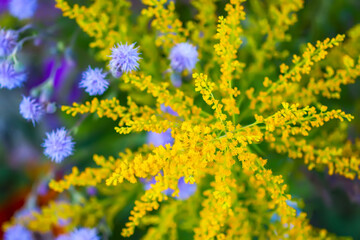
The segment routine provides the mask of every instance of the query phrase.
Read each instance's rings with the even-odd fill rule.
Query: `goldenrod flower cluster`
[[[301,53],[290,57],[288,52],[279,48],[279,43],[291,40],[288,30],[297,20],[297,11],[304,7],[303,0],[290,0],[268,1],[252,0],[246,5],[243,0],[231,0],[225,5],[224,16],[217,16],[216,0],[194,0],[190,2],[198,12],[194,19],[183,24],[176,12],[174,1],[160,0],[143,0],[144,8],[138,17],[130,14],[131,1],[121,0],[91,0],[86,6],[72,5],[64,0],[55,0],[65,16],[75,20],[92,39],[90,46],[97,51],[99,59],[107,63],[110,50],[117,42],[137,42],[142,58],[139,71],[123,74],[116,82],[118,87],[130,91],[126,102],[120,102],[118,98],[104,99],[93,98],[89,101],[62,107],[62,111],[74,117],[78,115],[96,115],[100,118],[108,118],[114,121],[114,131],[120,134],[132,134],[138,132],[151,132],[161,133],[170,129],[175,143],[157,146],[146,144],[135,150],[128,149],[117,156],[104,157],[94,154],[95,167],[89,167],[82,171],[75,167],[61,180],[52,180],[50,186],[54,191],[63,192],[87,186],[96,186],[107,198],[88,201],[83,199],[79,204],[52,204],[24,222],[31,230],[45,231],[56,224],[55,216],[71,219],[69,229],[79,225],[94,227],[104,219],[111,227],[114,215],[120,211],[128,211],[130,217],[122,230],[122,237],[131,237],[138,228],[148,227],[143,239],[178,239],[179,231],[189,232],[189,238],[199,239],[335,239],[333,235],[311,226],[305,213],[298,214],[286,203],[292,199],[283,176],[274,174],[267,166],[267,162],[276,161],[265,151],[273,151],[293,159],[301,159],[309,170],[324,171],[331,175],[337,174],[353,180],[360,177],[360,146],[347,141],[345,131],[353,116],[340,109],[333,109],[321,103],[324,98],[340,98],[341,86],[353,83],[360,74],[360,27],[356,26],[346,35],[341,34],[313,44],[309,42]],[[191,74],[186,72],[181,75],[185,85],[175,89],[170,80],[168,55],[173,45],[187,41],[196,45],[200,60]],[[182,177],[186,183],[197,184],[197,192],[185,201],[174,198],[179,194],[178,181]],[[156,179],[149,189],[143,192],[141,179]],[[161,111],[161,105],[174,109],[176,116]],[[245,5],[255,12],[247,20]],[[128,210],[128,201],[133,201],[133,210]],[[172,194],[165,194],[166,189],[173,189]],[[263,2],[267,4],[267,9],[260,9]],[[274,215],[279,217],[279,221],[271,220]]]

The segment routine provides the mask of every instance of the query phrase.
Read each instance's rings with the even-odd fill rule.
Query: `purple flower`
[[[148,132],[147,139],[148,144],[152,144],[156,147],[161,146],[159,145],[165,146],[166,144],[170,144],[171,146],[174,142],[174,139],[171,134],[171,129],[168,129],[167,131],[160,133],[152,132]]]
[[[181,177],[178,182],[179,193],[176,199],[185,200],[189,198],[191,196],[196,192],[197,186],[196,184],[185,183],[184,178],[185,177]]]
[[[43,116],[45,112],[44,108],[43,107],[36,99],[29,97],[27,97],[23,96],[23,98],[20,104],[20,113],[23,117],[24,119],[33,121],[32,122],[34,126],[36,121],[37,123]]]
[[[44,195],[48,194],[49,190],[48,184],[50,183],[47,181],[43,181],[38,185],[37,190],[37,194],[40,196],[46,196]]]
[[[18,36],[18,32],[13,30],[10,30],[0,29],[0,57],[5,57],[11,54],[13,51],[17,43]]]
[[[34,239],[32,233],[27,229],[21,225],[15,225],[7,229],[7,230],[4,235],[4,240],[32,240]]]
[[[5,88],[10,89],[10,90],[21,86],[26,79],[26,75],[24,72],[20,72],[16,71],[13,64],[8,61],[4,61],[0,62],[0,88]]]
[[[70,239],[73,240],[100,240],[100,239],[97,235],[97,231],[96,229],[84,228],[79,228],[81,229],[77,229],[70,233]]]
[[[134,48],[135,44],[136,43],[134,43],[130,45],[126,44],[117,44],[112,50],[110,65],[111,72],[114,77],[119,77],[124,72],[129,72],[138,69],[139,65],[138,60],[139,62],[140,56],[139,58],[140,53],[138,53],[138,47]]]
[[[10,0],[9,5],[9,10],[10,14],[17,18],[21,20],[33,17],[38,5],[37,0]]]
[[[176,199],[181,200],[185,200],[192,196],[196,191],[197,189],[197,185],[195,184],[185,183],[184,178],[185,177],[181,177],[178,181],[178,186],[179,192],[177,197],[175,197]],[[144,183],[144,189],[147,190],[151,188],[153,186],[150,186],[156,184],[156,182],[155,177],[153,177],[149,180],[145,180]],[[174,190],[172,189],[167,189],[162,192],[166,195],[169,196],[170,196],[173,194]]]
[[[97,190],[96,187],[92,186],[91,186],[87,188],[86,191],[89,196],[95,196],[97,194]]]
[[[63,159],[73,154],[74,143],[72,138],[65,129],[66,128],[61,128],[46,134],[47,138],[41,146],[45,148],[44,153],[47,157],[51,158],[51,160],[57,163],[59,163],[63,161]]]
[[[196,64],[198,60],[198,55],[196,47],[188,43],[180,43],[176,45],[171,49],[171,50],[169,58],[171,61],[170,65],[173,70],[177,72],[181,72],[185,70],[186,69],[190,72],[194,69]]]
[[[65,234],[63,234],[59,236],[55,239],[58,240],[71,240],[70,236]]]
[[[168,113],[174,116],[178,116],[178,113],[173,110],[170,106],[166,106],[163,104],[161,104],[160,108],[164,113]]]
[[[83,72],[82,76],[82,80],[80,82],[79,87],[81,88],[85,88],[85,91],[91,96],[97,95],[101,95],[105,92],[109,85],[108,81],[105,78],[107,74],[108,73],[102,73],[102,69],[97,68],[93,69],[89,66],[87,71]]]

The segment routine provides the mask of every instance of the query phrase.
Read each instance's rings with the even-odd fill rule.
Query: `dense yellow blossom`
[[[248,25],[242,23],[245,19],[244,0],[230,0],[225,7],[225,16],[216,17],[216,1],[195,0],[191,3],[197,10],[196,19],[183,24],[177,16],[174,2],[165,0],[142,0],[145,6],[137,20],[142,23],[149,21],[153,31],[147,29],[142,36],[131,32],[128,18],[129,2],[97,0],[91,2],[88,7],[68,4],[65,0],[57,0],[57,6],[67,16],[76,20],[79,25],[93,40],[91,46],[98,48],[102,60],[106,60],[110,49],[116,42],[135,40],[143,37],[143,44],[154,40],[147,50],[144,45],[144,67],[138,72],[122,74],[120,84],[149,97],[149,105],[130,97],[123,104],[116,98],[100,100],[96,98],[86,102],[62,107],[62,111],[75,117],[79,114],[97,114],[99,118],[106,117],[115,121],[114,130],[120,134],[130,134],[136,132],[165,132],[170,128],[174,143],[156,147],[146,145],[134,151],[127,150],[118,157],[93,156],[97,167],[89,167],[81,172],[76,167],[60,181],[52,180],[50,186],[54,191],[62,192],[72,187],[97,186],[102,189],[127,188],[111,197],[108,201],[120,201],[113,209],[109,203],[93,202],[88,205],[113,214],[125,206],[126,196],[122,197],[125,192],[136,197],[128,222],[122,230],[122,236],[129,237],[141,226],[150,226],[143,239],[176,239],[179,228],[191,231],[196,239],[331,239],[336,237],[311,226],[303,212],[299,216],[287,203],[291,198],[283,176],[274,174],[267,166],[267,162],[276,160],[270,155],[262,154],[259,144],[293,159],[303,159],[309,170],[326,171],[330,174],[338,174],[350,179],[360,178],[359,142],[351,144],[344,135],[348,124],[354,117],[340,109],[330,109],[321,102],[320,97],[331,98],[340,98],[341,86],[354,83],[360,72],[360,47],[346,54],[342,51],[349,43],[345,42],[343,48],[339,45],[345,40],[345,34],[313,43],[308,43],[301,55],[293,55],[290,66],[287,51],[277,51],[277,43],[291,40],[286,30],[298,20],[296,14],[304,5],[302,0],[248,1],[249,6],[257,15],[251,15]],[[174,44],[191,40],[198,47],[200,61],[189,82],[179,90],[172,86],[166,74],[168,62],[161,54],[167,54]],[[31,229],[45,231],[55,224],[56,207],[52,203],[27,224]],[[64,204],[63,217],[74,219],[69,229],[79,222],[75,217],[87,213],[89,218],[84,225],[93,226],[100,216],[98,212],[85,209],[78,205]],[[186,183],[197,183],[198,193],[184,201],[178,201],[175,197],[179,195],[178,180],[183,177]],[[153,178],[157,181],[147,190],[139,191],[139,180]],[[360,27],[356,26],[349,34],[351,43],[359,45]],[[173,109],[178,115],[174,116],[161,110],[162,104]],[[150,59],[150,49],[156,51],[154,58],[162,58],[157,62]],[[336,122],[335,129],[326,128],[329,121]],[[260,78],[254,73],[263,68],[265,74]],[[277,222],[271,222],[271,217],[275,214],[281,219]],[[247,48],[240,48],[244,38],[247,42]],[[324,135],[314,136],[313,131],[322,131]],[[164,194],[167,189],[174,190],[171,196]],[[330,61],[335,58],[342,63],[335,65]],[[280,59],[284,62],[278,66],[273,59]],[[328,143],[316,137],[328,138]],[[252,56],[251,61],[245,61],[248,56]]]

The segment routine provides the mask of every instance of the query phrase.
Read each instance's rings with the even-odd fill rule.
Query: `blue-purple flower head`
[[[23,117],[25,119],[29,121],[32,121],[33,125],[40,120],[43,116],[45,112],[44,108],[42,104],[37,101],[39,100],[29,97],[31,96],[27,97],[23,96],[23,98],[20,104],[20,113]]]
[[[26,75],[25,72],[21,71],[17,71],[12,63],[8,61],[4,61],[0,62],[0,88],[6,88],[11,90],[12,89],[22,86],[26,79]]]
[[[134,43],[130,45],[126,44],[117,44],[112,50],[110,65],[111,72],[115,78],[116,77],[122,76],[120,75],[125,72],[125,73],[130,72],[139,68],[140,53],[138,51],[138,47],[135,48],[135,43]]]
[[[17,44],[18,36],[18,32],[13,30],[10,30],[0,29],[0,57],[5,57],[11,54],[16,46]]]
[[[109,85],[109,83],[106,78],[107,73],[102,73],[103,70],[99,68],[91,69],[90,65],[87,70],[82,74],[82,79],[79,84],[80,89],[81,88],[85,88],[85,91],[91,96],[98,95],[102,95],[107,89]]]
[[[195,193],[197,189],[197,185],[195,183],[193,184],[189,183],[185,183],[184,177],[181,177],[178,182],[178,186],[179,192],[178,196],[176,198],[181,200],[185,200],[187,199]]]
[[[37,9],[38,5],[38,4],[37,0],[10,0],[9,5],[9,10],[10,14],[17,18],[21,20],[31,18],[35,13]]]
[[[169,58],[171,62],[170,64],[172,69],[175,71],[180,73],[186,69],[190,72],[194,69],[196,64],[198,60],[198,53],[196,47],[189,43],[185,42],[186,43],[180,43],[174,46],[171,50]]]
[[[81,229],[77,229],[70,233],[70,239],[73,240],[100,240],[99,236],[97,235],[97,231],[96,229],[86,228],[79,228]]]
[[[4,240],[32,240],[34,239],[32,233],[27,229],[21,225],[15,225],[11,227],[4,233]]]
[[[67,130],[64,128],[59,128],[61,129],[56,129],[56,130],[49,133],[46,133],[46,137],[47,137],[42,145],[45,149],[43,153],[53,161],[57,163],[58,163],[62,162],[65,158],[73,154],[74,143],[72,138],[69,134]]]
[[[148,144],[152,144],[156,147],[161,146],[159,145],[165,146],[166,144],[170,144],[171,146],[174,142],[174,139],[171,134],[171,129],[168,129],[167,131],[160,133],[158,133],[150,131],[147,136],[147,140]]]

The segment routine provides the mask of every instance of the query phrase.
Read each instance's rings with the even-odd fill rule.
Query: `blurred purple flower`
[[[65,129],[66,128],[61,128],[46,134],[47,137],[42,145],[45,148],[44,153],[47,157],[51,158],[51,160],[56,162],[57,163],[58,163],[62,162],[65,158],[73,154],[74,143],[72,138]]]
[[[97,235],[97,231],[96,229],[86,228],[79,228],[81,229],[77,229],[70,233],[70,239],[73,240],[100,240],[100,239]]]
[[[0,14],[4,11],[6,11],[8,7],[8,0],[0,0]]]
[[[82,79],[80,82],[79,87],[81,88],[85,88],[85,91],[91,96],[97,95],[101,95],[105,92],[109,85],[109,83],[105,77],[106,77],[107,73],[102,73],[103,70],[99,68],[91,69],[90,65],[87,70],[82,74]]]
[[[138,53],[138,47],[134,48],[135,44],[136,43],[134,43],[130,45],[126,44],[118,44],[112,48],[112,52],[111,56],[110,65],[111,72],[114,77],[119,77],[124,72],[129,72],[138,69],[139,65],[138,61],[140,60],[140,56],[139,58],[140,53]]]
[[[166,144],[170,144],[171,146],[174,142],[174,138],[173,140],[171,133],[171,129],[169,129],[166,131],[161,133],[151,132],[153,131],[148,132],[147,139],[148,144],[152,144],[156,147],[161,146],[159,145],[165,146]]]
[[[185,200],[187,199],[195,193],[197,189],[197,185],[195,184],[185,183],[184,178],[185,177],[181,177],[178,182],[178,186],[179,192],[178,197],[177,195],[176,199]]]
[[[170,106],[166,106],[163,104],[161,104],[160,108],[164,113],[168,113],[174,116],[178,116],[178,113],[173,110]]]
[[[178,186],[179,192],[177,197],[175,197],[176,199],[181,200],[185,200],[192,196],[196,191],[197,189],[197,185],[195,184],[185,183],[184,178],[185,177],[181,177],[178,181]],[[155,177],[153,177],[149,180],[140,180],[144,182],[144,189],[147,190],[151,188],[156,182]],[[171,196],[173,194],[174,190],[172,189],[168,189],[162,192],[167,196]]]
[[[9,10],[10,14],[17,18],[21,20],[33,17],[37,9],[38,5],[37,0],[10,0],[9,5]]]
[[[96,187],[92,186],[91,186],[87,188],[86,191],[89,196],[93,196],[97,195],[97,191]]]
[[[38,185],[37,190],[37,194],[40,196],[44,196],[49,192],[49,188],[48,186],[49,182],[47,181],[43,181]]]
[[[27,229],[21,225],[15,225],[9,228],[8,228],[4,235],[4,240],[32,240],[34,239],[32,233]]]
[[[13,51],[17,43],[18,37],[18,33],[17,31],[11,30],[0,29],[0,57],[5,57],[11,54]]]
[[[66,234],[63,234],[59,236],[54,240],[71,240],[70,236]]]
[[[22,86],[26,79],[26,75],[24,72],[20,71],[16,71],[13,64],[11,62],[7,61],[4,61],[0,62],[0,88],[14,89],[14,88]]]
[[[37,101],[39,100],[29,97],[31,96],[27,97],[23,96],[23,98],[21,102],[19,107],[20,109],[20,113],[23,117],[24,119],[32,121],[33,125],[40,120],[43,116],[45,112],[45,111],[42,105]]]
[[[180,73],[186,69],[190,72],[194,69],[196,64],[198,60],[198,55],[196,47],[186,42],[187,43],[180,43],[176,45],[172,48],[169,56],[171,68],[175,71]]]

